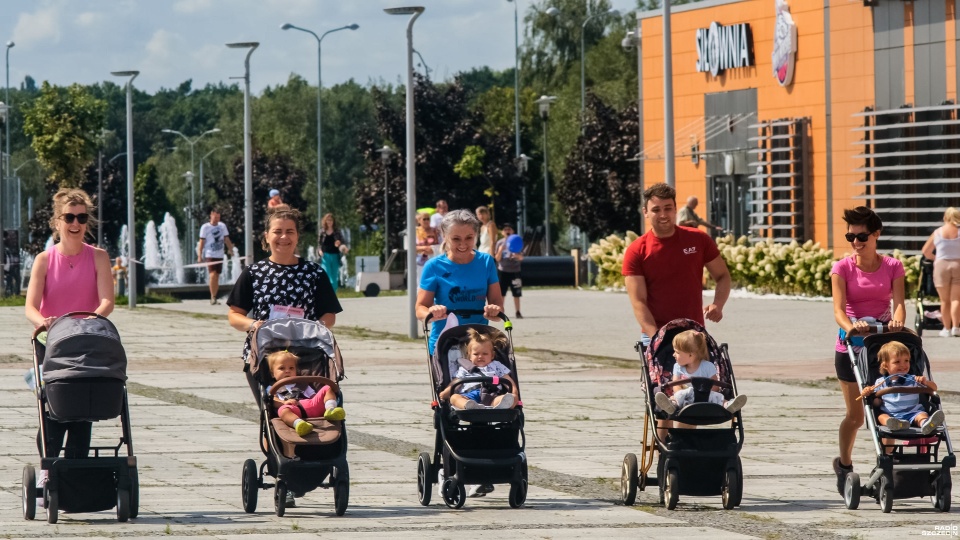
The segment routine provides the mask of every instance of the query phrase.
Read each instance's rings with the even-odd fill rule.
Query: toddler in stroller
[[[672,382],[683,381],[687,382],[696,378],[703,378],[718,380],[717,370],[714,364],[707,360],[708,356],[706,338],[704,334],[695,330],[687,330],[676,335],[673,339],[673,355],[676,360],[673,370]],[[660,408],[669,415],[673,415],[677,410],[695,402],[695,390],[692,384],[686,384],[679,390],[675,391],[673,396],[669,397],[663,392],[656,392],[655,401]],[[730,413],[734,413],[742,408],[748,399],[746,395],[740,394],[730,401],[726,401],[723,395],[711,388],[707,397],[707,402],[724,406]]]
[[[503,334],[494,337],[471,328],[467,330],[467,341],[460,348],[451,348],[448,357],[455,358],[459,365],[453,378],[460,379],[476,375],[495,378],[502,377],[508,381],[512,390],[509,394],[497,395],[499,384],[466,383],[462,385],[457,393],[453,393],[452,385],[446,388],[438,395],[440,400],[449,400],[451,405],[459,409],[473,409],[487,407],[502,409],[512,408],[519,400],[517,387],[510,375],[510,368],[495,359],[495,343],[497,349],[504,350],[507,344],[507,338]],[[459,358],[466,358],[473,364],[469,369],[460,362]]]
[[[881,396],[880,412],[877,416],[877,422],[892,431],[902,431],[914,425],[918,427],[923,435],[928,435],[943,423],[944,417],[942,410],[938,410],[929,415],[920,403],[919,393],[904,393],[896,390],[911,387],[926,387],[933,391],[938,390],[935,382],[921,375],[910,375],[910,350],[898,341],[890,341],[882,346],[878,353],[880,364],[879,371],[883,376],[879,377],[873,385],[866,386],[861,393],[861,398],[886,388],[895,390]]]
[[[259,489],[274,488],[274,508],[277,516],[283,516],[293,494],[304,494],[319,487],[333,489],[335,513],[340,516],[346,512],[349,494],[349,471],[346,456],[348,444],[338,382],[344,378],[343,363],[337,343],[329,329],[316,321],[296,318],[268,319],[254,331],[251,340],[250,362],[247,366],[249,378],[257,389],[260,414],[260,447],[266,459],[258,466],[254,459],[244,461],[242,479],[243,508],[248,513],[255,513]],[[306,407],[305,419],[297,415],[302,400],[289,403],[279,395],[295,399],[294,395],[310,398],[320,396]],[[276,478],[275,484],[265,483],[265,476]],[[307,430],[296,420],[301,420],[310,426]],[[282,366],[284,371],[270,369]]]

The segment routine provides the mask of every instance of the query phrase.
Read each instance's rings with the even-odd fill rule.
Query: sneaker
[[[341,407],[335,407],[324,412],[324,419],[331,421],[341,421],[345,419],[345,410]]]
[[[746,404],[747,400],[747,395],[737,395],[734,399],[729,401],[724,407],[731,413],[735,413],[741,409]]]
[[[677,406],[667,395],[662,392],[658,392],[655,396],[655,402],[660,409],[665,412],[669,415],[672,415],[676,412]]]
[[[944,421],[944,415],[942,411],[938,410],[933,413],[926,421],[924,421],[920,428],[923,435],[928,435],[937,429]]]
[[[41,495],[36,498],[36,507],[41,508],[45,508],[45,500],[42,493],[48,478],[48,470],[39,470],[36,479],[36,488],[40,491]]]
[[[939,337],[951,337],[951,332],[948,328],[944,328],[938,333]]]
[[[485,408],[483,405],[471,399],[468,399],[466,403],[464,405],[464,410],[480,409]]]
[[[442,500],[444,496],[443,490],[443,486],[445,478],[443,469],[438,470],[437,481],[438,486],[437,491]]]
[[[523,318],[522,314],[518,311],[517,310],[515,317],[517,319],[523,319]]]
[[[889,417],[885,422],[885,426],[892,431],[899,431],[907,429],[911,426],[907,421],[892,417]]]
[[[956,337],[960,337],[960,327],[953,327],[951,331],[951,336]]]
[[[502,396],[502,397],[499,403],[493,408],[498,409],[508,409],[514,406],[515,400],[514,396],[511,394],[506,394]]]
[[[293,492],[287,490],[284,504],[285,508],[296,508],[296,501]]]
[[[467,496],[473,498],[478,497],[482,497],[489,493],[493,492],[495,488],[493,484],[482,484],[480,485],[475,485],[469,486],[469,489],[467,491]]]
[[[843,495],[847,474],[853,471],[853,465],[845,466],[841,465],[840,458],[836,457],[833,461],[833,469],[837,477],[837,488],[840,494]]]
[[[315,429],[311,423],[301,419],[295,422],[294,428],[297,434],[302,437],[306,436]]]

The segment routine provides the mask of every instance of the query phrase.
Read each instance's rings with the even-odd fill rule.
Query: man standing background
[[[696,214],[695,209],[698,205],[698,199],[694,196],[690,196],[687,200],[686,205],[677,212],[677,225],[688,227],[696,228],[702,225],[706,227],[720,231],[722,228],[711,223],[701,218]]]
[[[198,259],[208,264],[210,300],[211,304],[218,304],[219,278],[222,271],[226,245],[232,253],[234,247],[229,238],[228,230],[225,224],[220,221],[220,214],[216,208],[211,208],[209,214],[210,221],[202,225],[199,234],[199,241],[197,249]]]

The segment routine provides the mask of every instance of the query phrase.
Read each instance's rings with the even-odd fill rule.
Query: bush
[[[718,248],[729,269],[734,287],[762,294],[768,293],[816,297],[831,296],[830,270],[836,260],[833,251],[821,248],[820,244],[809,240],[801,245],[795,241],[788,244],[774,242],[770,240],[753,243],[745,236],[736,239],[732,234],[717,240]],[[625,239],[615,235],[608,236],[589,248],[588,255],[599,268],[597,282],[599,288],[624,288],[624,281],[621,272],[625,250],[637,236],[633,231],[627,231]],[[915,293],[919,275],[919,256],[907,256],[895,249],[891,256],[897,258],[904,264],[906,297],[910,299]]]

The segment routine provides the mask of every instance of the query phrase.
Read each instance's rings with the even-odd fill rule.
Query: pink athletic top
[[[82,250],[78,255],[68,257],[63,255],[53,246],[47,250],[48,264],[39,311],[43,317],[56,317],[75,311],[94,311],[100,306],[94,257],[94,247],[84,243]]]
[[[872,317],[881,322],[888,322],[892,319],[891,304],[893,288],[893,282],[898,278],[903,277],[905,273],[902,263],[893,257],[881,256],[881,266],[874,272],[864,272],[856,266],[856,255],[838,260],[833,266],[830,274],[837,274],[845,280],[846,286],[846,314],[851,320],[866,317]],[[846,348],[838,337],[836,345],[836,352],[846,352]]]

